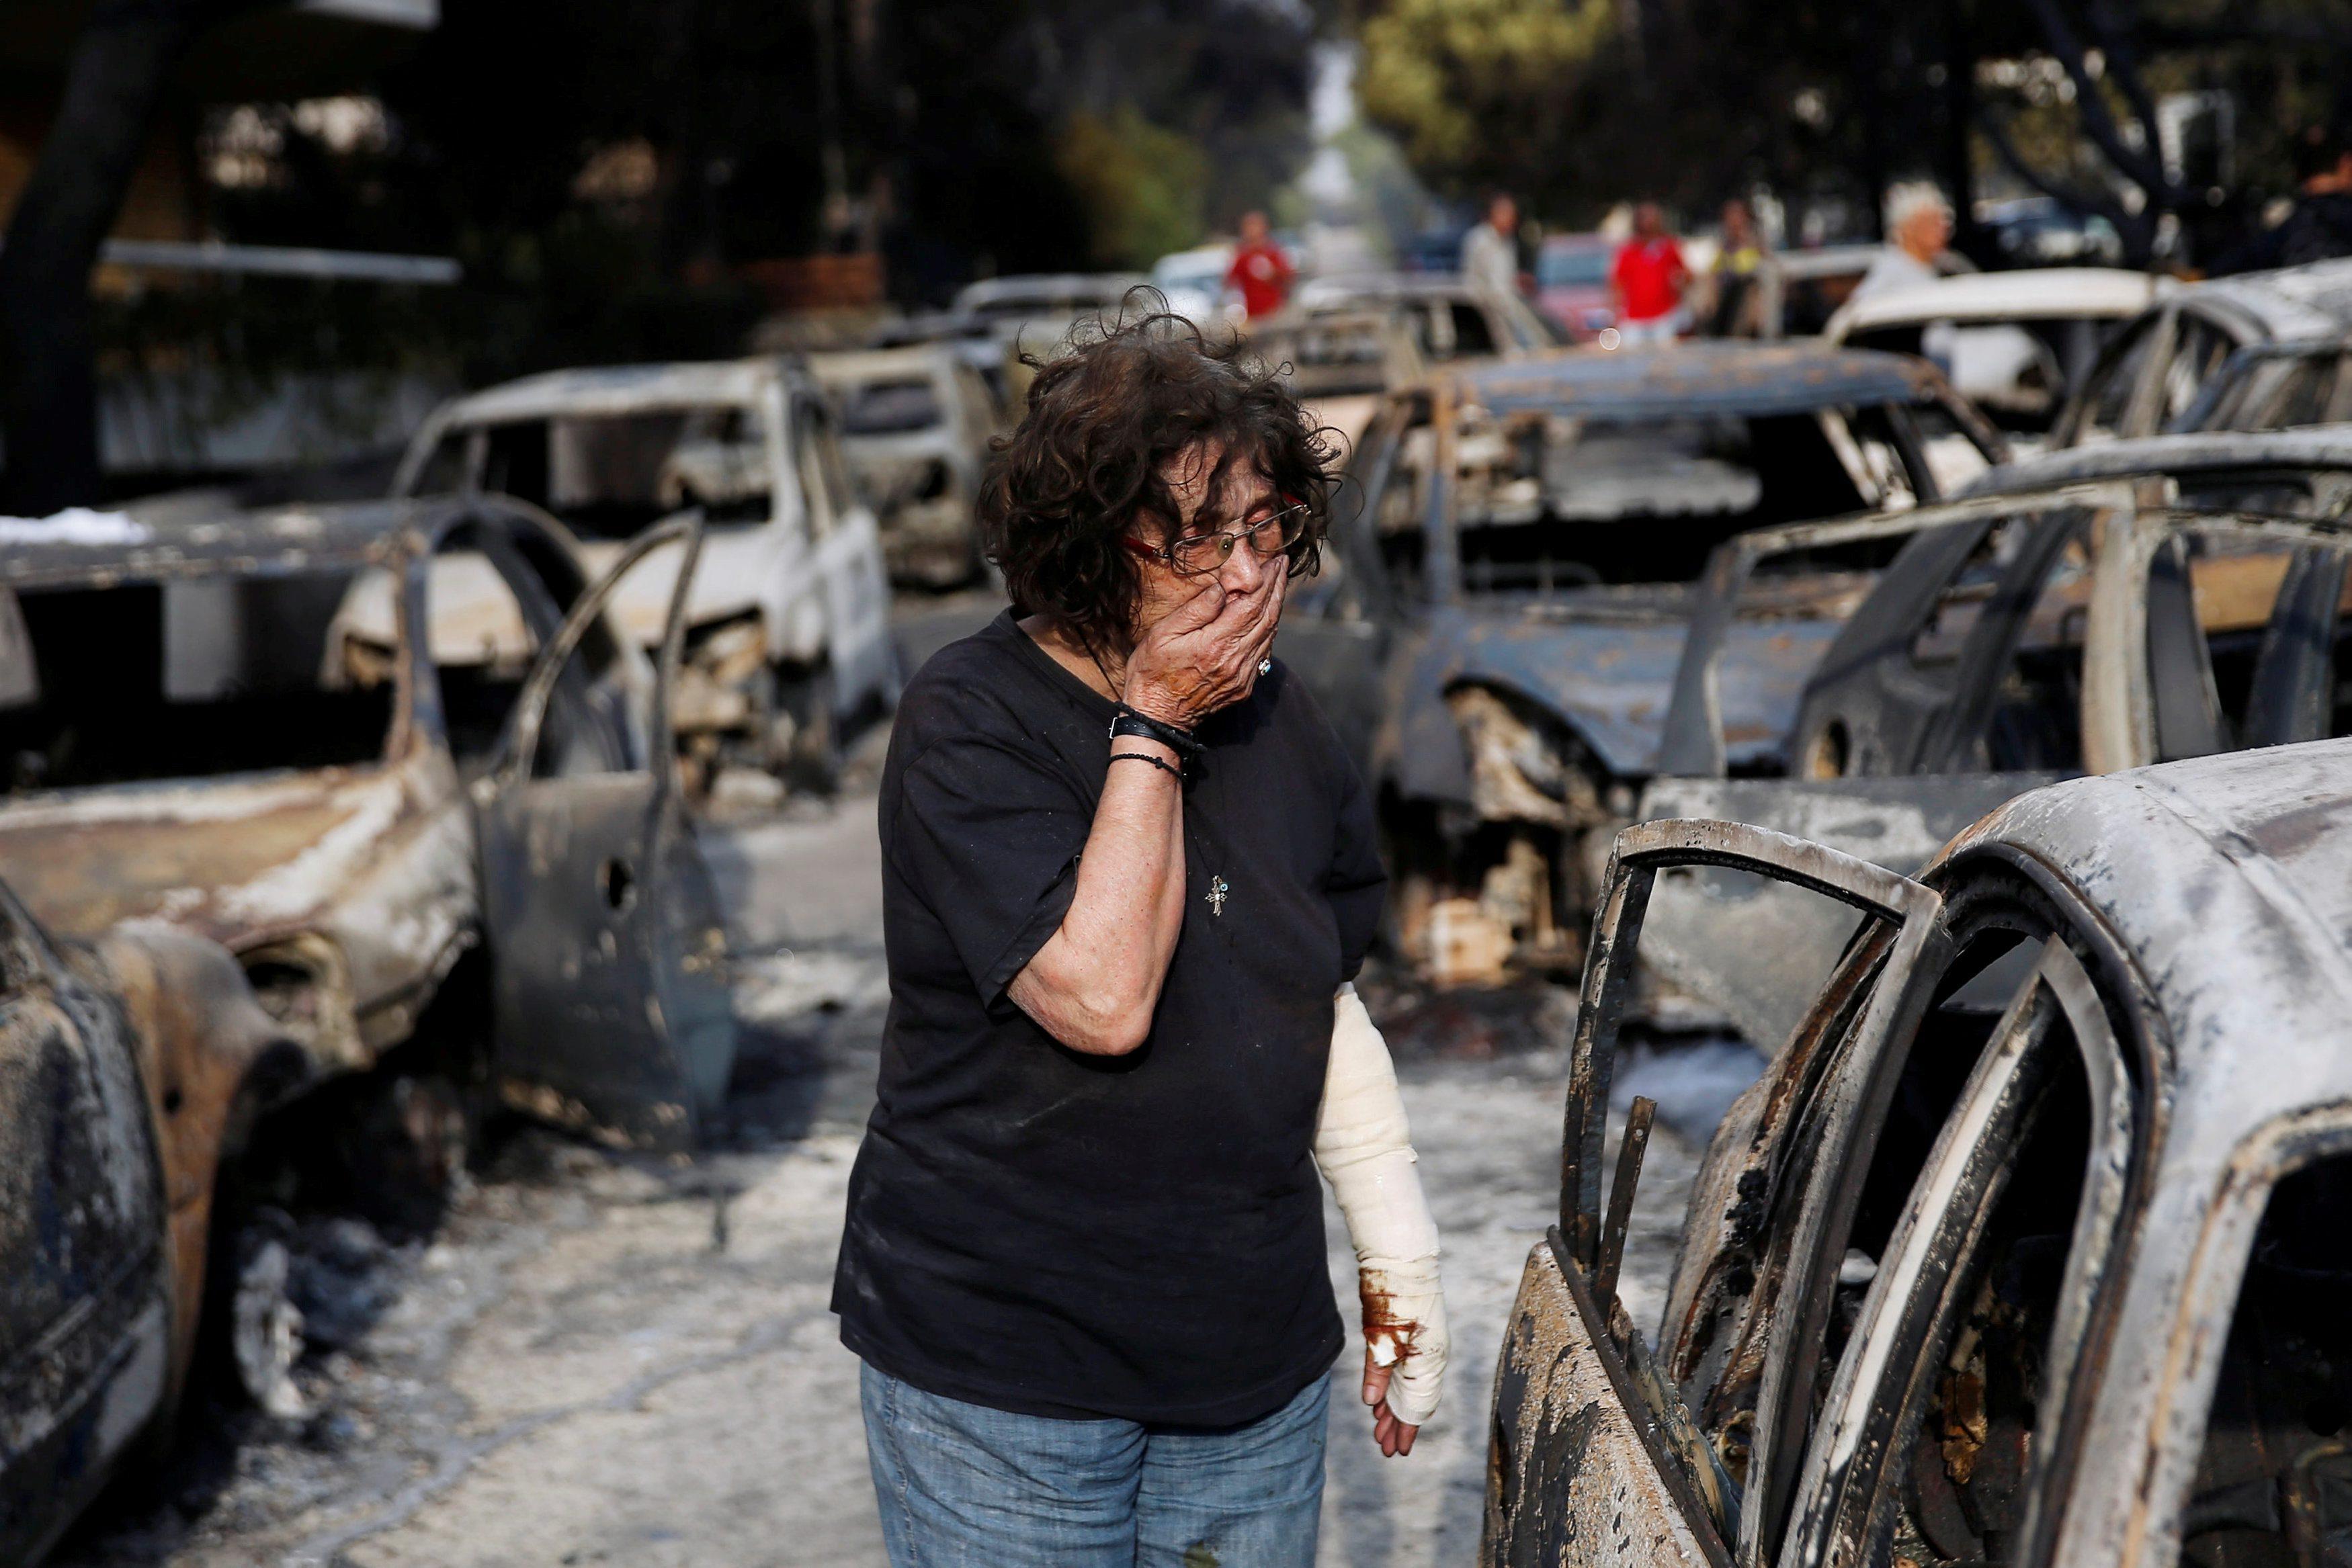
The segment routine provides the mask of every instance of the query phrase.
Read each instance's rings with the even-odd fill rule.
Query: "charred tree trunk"
[[[1983,266],[1993,262],[1975,213],[1975,183],[1970,141],[1976,120],[1975,84],[1976,54],[1964,0],[1944,0],[1942,37],[1944,73],[1942,115],[1939,126],[1941,174],[1955,213],[1954,247]]]
[[[100,247],[126,194],[170,67],[205,25],[229,8],[230,0],[98,0],[73,48],[58,108],[0,249],[0,439],[5,439],[5,471],[0,471],[0,500],[13,512],[35,516],[98,499],[100,489],[94,340],[88,285]]]

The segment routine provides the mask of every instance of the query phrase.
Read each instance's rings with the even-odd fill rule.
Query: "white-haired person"
[[[1965,260],[1949,250],[1953,231],[1953,211],[1948,202],[1935,186],[1920,184],[1898,188],[1888,203],[1886,227],[1888,242],[1854,290],[1853,298],[1895,293],[1934,282],[1953,270],[1973,270]]]

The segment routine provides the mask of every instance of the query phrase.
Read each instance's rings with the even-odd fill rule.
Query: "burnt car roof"
[[[247,511],[224,504],[216,507],[166,505],[100,513],[79,509],[39,519],[0,518],[0,585],[21,588],[149,582],[223,573],[251,576],[356,569],[383,562],[404,548],[403,536],[412,528],[425,528],[449,508],[446,503],[373,500],[317,506],[292,506]]]
[[[1936,395],[1941,378],[1927,361],[1888,352],[1797,342],[1695,341],[1643,350],[1568,350],[1511,361],[1466,367],[1451,373],[1462,395],[1495,413],[1583,413],[1633,419],[1696,414],[1763,415],[1802,413],[1836,406],[1917,402]]]
[[[2068,781],[2013,799],[1955,840],[1939,860],[1953,864],[1981,846],[2006,845],[2058,870],[2136,955],[2170,1035],[2176,1147],[2210,1159],[2274,1119],[2315,1106],[2352,1102],[2352,1058],[2342,1024],[2352,1000],[2352,740],[2340,739],[2235,752]]]
[[[1990,469],[1960,489],[1956,498],[2007,494],[2107,478],[2242,469],[2352,468],[2352,424],[2256,433],[2210,433],[2157,436],[2108,442],[2046,453]]]
[[[2255,319],[2269,336],[2278,339],[2336,335],[2352,330],[2352,257],[2201,281],[2182,292],[2181,299],[2214,299],[2234,307]]]

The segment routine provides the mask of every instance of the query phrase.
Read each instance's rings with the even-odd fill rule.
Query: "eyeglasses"
[[[1250,524],[1221,531],[1192,534],[1156,547],[1130,535],[1121,535],[1125,545],[1139,558],[1162,560],[1180,575],[1201,575],[1219,569],[1244,539],[1261,559],[1290,554],[1292,570],[1297,570],[1302,557],[1310,505],[1299,502]]]

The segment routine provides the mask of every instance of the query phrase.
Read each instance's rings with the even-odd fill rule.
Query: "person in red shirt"
[[[1622,340],[1628,345],[1672,340],[1682,329],[1682,302],[1690,277],[1675,239],[1666,232],[1662,213],[1654,203],[1643,203],[1635,210],[1633,235],[1617,253],[1612,273],[1612,290]]]
[[[1277,311],[1286,300],[1296,272],[1285,251],[1270,238],[1265,213],[1252,210],[1241,219],[1241,237],[1224,278],[1225,287],[1240,292],[1249,319],[1255,320]]]

